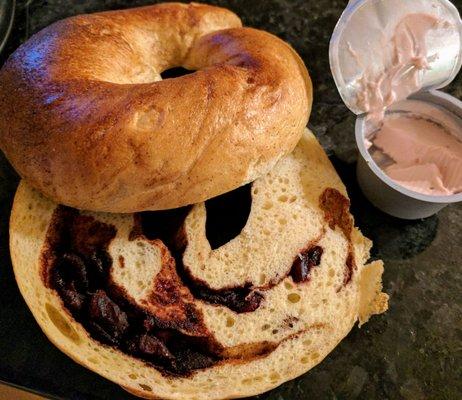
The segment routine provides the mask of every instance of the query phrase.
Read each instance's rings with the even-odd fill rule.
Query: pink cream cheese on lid
[[[427,36],[433,30],[448,29],[452,26],[447,22],[433,15],[422,13],[415,13],[407,15],[398,22],[391,38],[382,37],[383,50],[391,48],[391,59],[382,71],[377,72],[369,66],[358,80],[359,89],[357,93],[356,104],[358,108],[368,113],[368,118],[379,124],[383,118],[385,109],[392,104],[409,96],[422,88],[422,74],[431,68],[431,62],[438,58],[438,54],[428,54],[427,45]],[[348,43],[348,50],[359,66],[364,67],[361,58],[352,46]],[[382,56],[378,53],[377,57]]]
[[[371,141],[373,145],[370,149],[370,153],[376,163],[388,176],[399,184],[413,191],[429,195],[450,195],[462,192],[462,142],[452,135],[447,126],[430,119],[426,116],[407,112],[387,114],[380,129],[376,133]],[[436,110],[439,121],[451,118],[442,111]]]

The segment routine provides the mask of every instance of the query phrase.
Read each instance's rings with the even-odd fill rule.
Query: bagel
[[[306,133],[293,153],[280,160],[271,172],[248,186],[207,202],[176,210],[131,214],[112,214],[84,212],[55,204],[22,181],[15,197],[10,227],[10,246],[15,276],[21,292],[39,325],[54,344],[77,362],[120,385],[130,392],[145,398],[184,399],[219,399],[245,397],[262,393],[302,374],[320,362],[351,329],[356,322],[365,323],[371,315],[387,310],[387,295],[381,292],[382,261],[366,264],[371,244],[354,226],[345,189],[330,162],[312,134]],[[225,219],[226,203],[244,212],[244,226],[240,232],[233,230]],[[221,226],[228,225],[229,238],[217,237],[209,219]],[[241,207],[250,195],[250,207]]]
[[[58,203],[85,210],[126,213],[147,210],[170,209],[200,202],[237,188],[265,174],[279,159],[293,150],[307,124],[312,102],[312,85],[303,62],[290,46],[269,33],[241,26],[240,18],[226,9],[198,4],[166,3],[147,7],[77,16],[56,22],[33,36],[10,57],[0,72],[0,147],[16,170],[30,185]],[[194,73],[162,81],[161,72],[180,66]]]

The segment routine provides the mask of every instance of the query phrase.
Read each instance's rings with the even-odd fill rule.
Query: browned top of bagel
[[[238,17],[226,9],[197,4],[166,3],[147,7],[78,16],[59,21],[36,34],[12,55],[0,72],[0,147],[22,177],[53,200],[77,208],[100,211],[125,212],[173,208],[202,201],[233,189],[261,176],[282,156],[292,151],[299,139],[308,120],[312,99],[311,82],[303,62],[289,45],[269,33],[242,27]],[[177,78],[161,80],[160,73],[178,65],[197,72]]]

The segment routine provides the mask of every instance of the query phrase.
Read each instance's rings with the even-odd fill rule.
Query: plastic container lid
[[[462,23],[459,13],[454,5],[447,0],[352,0],[348,5],[337,24],[330,42],[330,61],[332,73],[336,84],[342,98],[347,107],[357,115],[368,111],[361,108],[357,101],[360,88],[359,80],[363,75],[366,67],[371,68],[378,73],[385,70],[391,62],[393,55],[393,50],[387,44],[392,36],[398,23],[407,15],[419,13],[432,15],[447,23],[430,30],[426,37],[427,53],[431,61],[429,70],[420,70],[419,74],[422,85],[420,90],[428,90],[441,88],[449,84],[456,76],[462,66]]]

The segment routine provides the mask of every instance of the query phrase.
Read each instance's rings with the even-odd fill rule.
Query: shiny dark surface
[[[263,400],[351,399],[454,400],[462,398],[462,275],[461,270],[462,248],[462,204],[450,206],[434,217],[417,221],[402,221],[385,215],[372,207],[363,197],[356,185],[354,171],[357,154],[353,135],[355,118],[341,101],[329,71],[328,46],[331,33],[347,1],[343,0],[215,0],[210,3],[226,6],[239,14],[247,25],[268,30],[291,43],[309,67],[315,86],[315,100],[310,126],[327,152],[348,188],[357,225],[375,242],[372,255],[385,260],[384,289],[391,295],[388,314],[372,318],[370,322],[360,329],[355,328],[323,362],[308,373],[258,398]],[[18,178],[2,155],[0,156],[0,380],[44,393],[47,397],[84,400],[109,399],[113,400],[136,399],[117,386],[76,364],[52,345],[39,329],[18,291],[12,272],[8,249],[8,219]],[[0,63],[30,35],[60,18],[81,13],[154,3],[153,1],[101,0],[30,0],[17,2],[13,31],[0,58]],[[462,99],[462,78],[460,74],[446,91]],[[453,0],[457,7],[462,10],[462,0]]]

